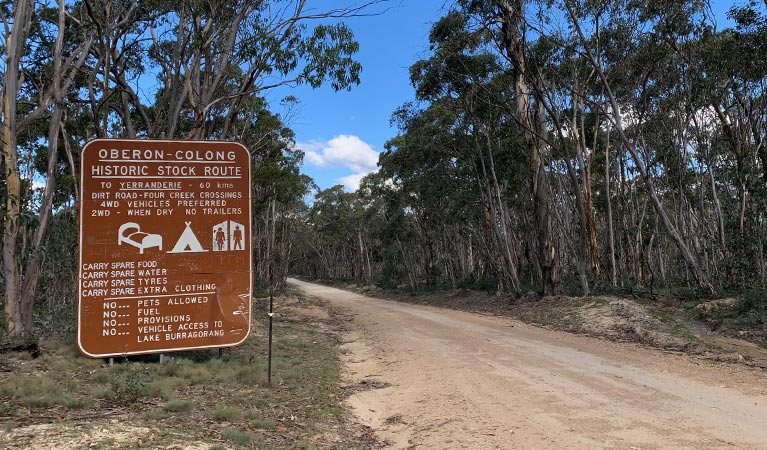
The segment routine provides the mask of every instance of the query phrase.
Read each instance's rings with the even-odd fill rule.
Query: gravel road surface
[[[290,279],[289,283],[312,295],[329,300],[336,314],[345,319],[341,350],[345,366],[349,408],[391,449],[642,449],[767,449],[767,373],[733,365],[716,364],[691,357],[533,327],[511,319],[380,300],[337,289]]]

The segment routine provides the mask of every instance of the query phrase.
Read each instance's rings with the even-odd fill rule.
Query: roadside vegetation
[[[525,300],[534,292],[548,308],[558,307],[550,298],[609,296],[634,299],[683,317],[698,317],[713,330],[765,344],[767,333],[767,151],[764,143],[767,69],[767,11],[763,2],[731,3],[726,27],[711,12],[713,3],[704,0],[639,2],[612,0],[599,2],[494,0],[458,1],[431,27],[429,51],[409,68],[415,97],[391,115],[398,130],[379,158],[379,170],[363,179],[359,191],[346,193],[339,185],[319,192],[297,228],[298,254],[291,270],[310,279],[343,280],[379,288],[422,293],[437,289],[489,291]],[[716,307],[700,306],[726,297],[734,300]]]
[[[304,153],[297,148],[286,118],[274,113],[266,99],[268,90],[282,85],[328,86],[335,91],[350,89],[359,83],[361,66],[355,56],[360,48],[346,22],[351,17],[382,12],[383,0],[373,0],[330,7],[303,1],[246,0],[238,3],[112,2],[19,0],[0,4],[4,40],[0,50],[0,104],[1,165],[0,178],[0,227],[3,231],[0,277],[5,332],[18,340],[42,334],[32,321],[38,305],[71,316],[77,285],[78,208],[84,200],[79,189],[80,149],[95,138],[235,140],[245,145],[251,153],[254,278],[257,285],[266,285],[271,266],[279,284],[285,273],[290,253],[290,218],[304,207],[303,198],[313,187],[312,180],[299,172]],[[300,100],[290,96],[282,100],[287,111]]]
[[[268,385],[266,350],[267,346],[264,301],[260,299],[253,335],[242,346],[225,350],[220,360],[217,351],[201,351],[167,354],[165,363],[159,364],[157,355],[116,359],[114,365],[82,357],[71,340],[45,339],[41,341],[41,357],[33,358],[27,353],[4,353],[0,365],[0,447],[9,449],[76,448],[94,448],[261,449],[265,448],[328,449],[368,448],[365,431],[349,422],[340,402],[340,368],[333,335],[321,331],[318,325],[293,313],[297,307],[308,308],[312,299],[281,296],[277,298],[279,318],[276,322],[272,385]],[[97,430],[106,430],[102,437]]]
[[[356,292],[367,296],[403,302],[514,318],[523,322],[546,328],[608,339],[614,341],[628,342],[676,353],[683,353],[710,360],[767,368],[767,341],[761,321],[744,310],[743,300],[727,298],[703,302],[697,298],[688,299],[678,296],[641,296],[637,294],[576,296],[563,295],[542,297],[532,291],[522,295],[479,289],[452,289],[446,286],[436,286],[415,290],[404,287],[387,289],[350,280],[304,279]]]
[[[0,447],[17,449],[106,448],[355,448],[357,439],[349,433],[339,401],[339,365],[332,338],[311,323],[286,317],[277,321],[273,384],[267,384],[264,302],[256,303],[253,335],[244,345],[225,351],[222,360],[213,352],[175,353],[166,364],[158,364],[157,355],[116,360],[114,365],[80,356],[75,347],[78,288],[78,210],[84,202],[80,188],[80,148],[95,138],[234,140],[244,143],[251,153],[252,247],[255,286],[262,295],[266,286],[282,284],[292,249],[291,218],[304,208],[303,198],[313,187],[312,180],[299,172],[303,156],[285,119],[271,110],[265,96],[268,89],[284,85],[328,86],[336,92],[358,85],[361,66],[355,58],[359,46],[345,21],[352,17],[380,12],[381,0],[329,7],[302,1],[249,1],[230,3],[42,1],[20,0],[0,4],[4,30],[0,69],[0,135],[0,191],[2,242],[0,265],[0,305],[4,313],[0,326]],[[290,97],[283,100],[287,111],[300,100]]]

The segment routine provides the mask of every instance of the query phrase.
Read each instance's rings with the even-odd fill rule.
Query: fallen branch
[[[10,352],[13,351],[20,352],[27,351],[35,358],[41,355],[41,352],[38,343],[38,339],[25,339],[16,341],[0,342],[0,353]]]

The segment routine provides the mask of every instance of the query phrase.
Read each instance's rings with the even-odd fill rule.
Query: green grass
[[[81,409],[87,407],[93,402],[89,399],[81,396],[77,391],[77,386],[70,380],[63,380],[51,373],[44,373],[37,376],[30,376],[19,372],[8,377],[0,386],[0,398],[8,398],[11,402],[35,408],[44,408],[58,406],[62,406],[68,409]],[[7,403],[6,408],[10,409]]]
[[[238,444],[246,444],[251,442],[255,438],[252,434],[238,430],[238,429],[233,427],[229,427],[221,430],[221,435],[222,439]]]
[[[225,350],[223,359],[218,359],[216,351],[187,352],[172,354],[168,362],[159,365],[156,357],[116,358],[114,365],[82,357],[73,344],[63,340],[43,342],[44,355],[34,360],[22,354],[16,355],[12,372],[0,373],[0,412],[8,416],[4,426],[24,426],[27,416],[54,416],[62,419],[103,412],[117,420],[128,420],[136,426],[162,427],[164,437],[156,444],[168,446],[181,440],[198,442],[221,443],[218,448],[236,449],[265,448],[338,448],[338,442],[349,442],[340,448],[358,448],[350,434],[338,439],[335,444],[317,444],[318,438],[332,429],[345,434],[339,402],[340,364],[332,337],[317,331],[312,323],[282,315],[275,323],[275,336],[272,384],[268,384],[266,353],[266,323],[263,305],[256,303],[253,334],[242,346]],[[234,424],[224,429],[199,425],[211,419]],[[296,308],[312,300],[303,298],[290,300]]]
[[[187,412],[192,410],[194,406],[193,402],[186,400],[171,400],[163,406],[163,410],[172,413]]]
[[[241,409],[234,407],[219,407],[214,410],[212,415],[214,420],[221,422],[231,422],[241,417],[243,413]]]
[[[276,428],[278,422],[274,418],[268,417],[263,417],[261,413],[259,412],[253,416],[255,417],[251,419],[249,423],[251,428],[259,430],[272,430]]]
[[[185,385],[185,380],[175,377],[164,377],[156,373],[146,385],[147,396],[151,398],[159,398],[165,400],[172,399],[178,387]]]

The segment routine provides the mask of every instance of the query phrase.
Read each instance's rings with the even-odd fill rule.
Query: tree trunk
[[[32,315],[34,302],[43,261],[42,246],[46,237],[52,213],[53,198],[56,187],[56,176],[58,157],[58,140],[63,109],[57,100],[50,120],[48,142],[48,162],[46,176],[46,184],[43,198],[40,208],[39,223],[31,244],[30,255],[25,267],[23,281],[21,285],[20,300],[21,316],[30,322],[24,327],[31,329],[32,325]]]
[[[535,226],[537,238],[536,249],[540,269],[543,295],[552,295],[561,292],[561,270],[558,247],[551,214],[550,189],[545,169],[544,152],[545,143],[543,137],[545,133],[544,112],[540,98],[536,99],[535,104],[531,105],[532,94],[528,81],[529,74],[527,68],[523,38],[520,31],[524,24],[524,8],[521,0],[497,0],[496,3],[501,12],[503,45],[506,55],[513,66],[518,119],[521,125],[525,144],[529,154],[529,160],[532,177],[531,184],[535,213]],[[539,93],[542,87],[542,81],[539,75],[535,77]]]
[[[607,210],[608,240],[610,263],[610,279],[613,287],[617,287],[617,272],[615,252],[615,247],[614,226],[613,219],[612,202],[610,186],[610,156],[609,152],[610,142],[610,128],[608,125],[605,147],[605,194]]]
[[[597,147],[597,141],[599,121],[596,121],[592,146],[592,153],[586,158],[584,158],[583,180],[582,187],[584,199],[587,231],[589,244],[591,269],[593,274],[598,277],[601,273],[597,232],[596,226],[595,213],[593,205],[592,180],[591,172],[593,160]],[[586,149],[585,136],[585,110],[581,122],[582,129],[580,134],[582,140],[580,148]]]
[[[49,121],[48,144],[48,160],[46,172],[46,183],[43,197],[39,210],[39,223],[31,243],[30,254],[24,270],[24,278],[21,284],[20,300],[21,316],[30,322],[24,324],[24,328],[32,329],[32,320],[33,308],[44,258],[41,250],[47,236],[50,222],[53,212],[53,202],[56,186],[59,136],[62,130],[62,120],[64,112],[62,103],[65,91],[69,89],[72,80],[66,80],[64,73],[68,68],[62,67],[65,23],[66,13],[64,0],[59,0],[58,21],[58,34],[53,53],[54,57],[53,68],[50,90],[53,100],[53,110]],[[82,56],[77,62],[73,63],[74,71],[80,67],[88,50],[83,50]],[[86,49],[90,44],[90,39],[83,45]],[[70,58],[77,54],[76,50]]]
[[[18,164],[17,131],[17,99],[20,77],[19,67],[29,29],[31,25],[32,5],[29,0],[19,0],[15,7],[12,29],[6,39],[6,52],[3,106],[3,151],[5,162],[5,170],[7,194],[3,242],[3,274],[5,281],[4,302],[8,334],[15,336],[28,336],[32,334],[31,316],[26,316],[20,302],[20,287],[22,275],[17,260],[17,242],[19,231],[19,224],[21,193],[21,182]]]

